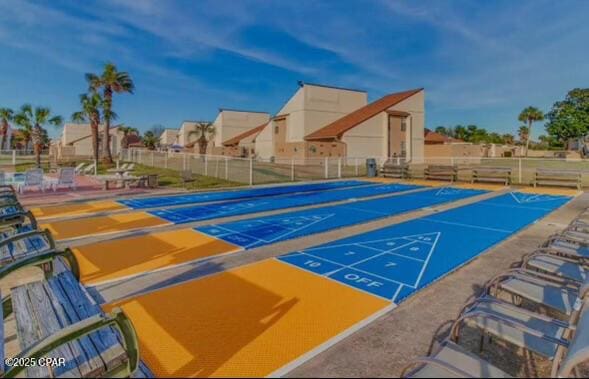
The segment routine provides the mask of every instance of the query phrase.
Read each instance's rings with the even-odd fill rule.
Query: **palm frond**
[[[72,114],[71,117],[72,122],[78,123],[82,123],[87,121],[86,115],[85,113],[81,111],[77,111]]]

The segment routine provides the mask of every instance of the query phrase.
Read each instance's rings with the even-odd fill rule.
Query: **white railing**
[[[142,149],[129,149],[121,152],[121,159],[159,168],[170,169],[177,171],[185,171],[189,170],[195,174],[210,176],[251,185],[255,184],[338,178],[366,176],[366,158],[343,158],[335,157],[300,159],[288,159],[278,158],[274,159],[246,158],[212,155],[201,155],[193,153],[169,151],[165,152],[153,151]]]
[[[367,158],[343,157],[334,157],[299,159],[295,158],[257,159],[195,154],[186,152],[162,152],[139,149],[130,149],[122,152],[121,159],[150,166],[170,169],[178,171],[189,170],[195,174],[210,176],[251,185],[255,184],[354,177],[367,176],[366,162]],[[407,162],[402,162],[402,158],[393,158],[389,160],[396,164],[407,163],[410,168],[410,174],[414,177],[422,177],[424,168],[429,164],[448,165],[457,165],[459,169],[459,180],[470,181],[472,174],[472,168],[481,166],[498,167],[508,167],[512,169],[512,184],[531,184],[537,168],[552,168],[582,172],[584,185],[589,186],[589,160],[557,158],[525,158],[521,157],[509,158],[463,157],[427,157]],[[379,169],[387,159],[374,158]]]
[[[34,161],[35,158],[34,151],[29,149],[13,149],[9,150],[0,150],[0,163],[9,163],[13,165],[30,161]],[[43,160],[46,160],[48,156],[48,150],[44,150],[41,155]]]

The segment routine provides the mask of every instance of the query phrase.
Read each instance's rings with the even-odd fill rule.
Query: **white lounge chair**
[[[83,169],[83,174],[88,175],[93,175],[95,171],[95,163],[93,163],[87,166],[87,167]]]
[[[24,181],[17,184],[18,192],[22,194],[27,189],[33,188],[35,187],[39,188],[43,193],[45,189],[44,177],[42,169],[36,168],[38,169],[31,169],[26,171],[24,177]]]
[[[67,188],[71,188],[75,190],[76,189],[75,174],[75,169],[70,167],[68,167],[59,169],[59,174],[57,180],[51,183],[54,193],[60,186],[64,186]]]
[[[74,170],[76,174],[80,174],[82,173],[84,168],[86,165],[86,164],[84,161],[76,166]]]

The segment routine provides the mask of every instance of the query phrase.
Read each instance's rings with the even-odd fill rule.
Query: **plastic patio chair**
[[[59,170],[58,179],[51,184],[54,192],[61,186],[65,186],[67,188],[71,188],[75,190],[76,189],[75,174],[75,169],[70,167],[64,167]]]
[[[580,283],[584,282],[589,274],[587,270],[588,268],[584,262],[577,259],[569,258],[555,255],[545,252],[542,250],[538,250],[523,257],[521,265],[522,268],[528,270],[533,270],[558,277],[563,278]]]
[[[510,293],[514,302],[525,299],[533,303],[553,310],[559,312],[564,315],[570,316],[573,312],[579,301],[584,299],[589,293],[589,278],[580,283],[563,278],[547,275],[537,272],[533,272],[520,269],[514,269],[498,275],[491,279],[485,286],[485,293],[497,297],[503,292]]]
[[[467,351],[454,341],[446,340],[429,357],[417,359],[405,367],[400,376],[404,378],[463,377],[489,377],[496,378],[509,377],[506,373],[494,365]],[[576,324],[567,329],[568,340],[557,344],[552,360],[551,378],[583,377],[578,370],[579,366],[586,363],[589,359],[589,307],[585,306],[581,311]],[[547,346],[553,344],[557,341],[543,336],[542,339]],[[512,324],[520,330],[527,331],[525,327],[519,323]]]
[[[44,193],[45,186],[43,174],[43,170],[39,168],[34,169],[26,170],[24,177],[24,181],[17,184],[18,192],[22,194],[27,189],[37,187]]]

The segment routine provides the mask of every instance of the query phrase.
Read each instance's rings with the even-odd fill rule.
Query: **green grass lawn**
[[[160,187],[179,188],[185,188],[188,190],[208,189],[212,188],[231,187],[241,186],[243,184],[213,177],[193,174],[197,181],[183,185],[180,172],[170,169],[159,168],[142,165],[136,163],[133,175],[138,176],[151,175],[158,174],[158,182]],[[16,172],[22,172],[35,167],[35,163],[21,163],[15,165]],[[114,165],[105,165],[100,163],[98,167],[98,175],[107,174],[107,169],[117,167]],[[72,162],[61,165],[62,166],[74,167],[83,161]],[[42,167],[46,173],[49,169],[48,164],[43,164]],[[90,163],[90,160],[85,162]]]

